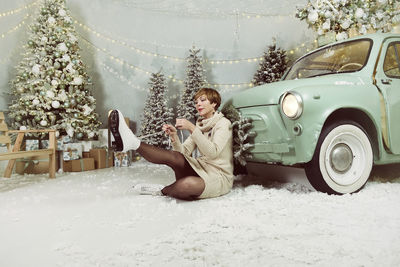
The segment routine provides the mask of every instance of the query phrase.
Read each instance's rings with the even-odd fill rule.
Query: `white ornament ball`
[[[64,9],[60,9],[58,13],[58,15],[62,16],[62,17],[66,15],[66,11]]]
[[[36,75],[40,74],[40,69],[41,65],[37,64],[35,64],[32,68],[32,73]]]
[[[332,12],[328,10],[328,11],[325,12],[325,17],[328,18],[328,19],[333,17],[332,14]]]
[[[51,83],[53,86],[57,87],[59,83],[58,82],[57,80],[52,80]]]
[[[364,14],[364,13],[363,9],[359,8],[358,7],[355,13],[355,17],[358,18],[362,18]]]
[[[79,77],[74,77],[73,84],[78,85],[80,85],[84,82],[83,81],[82,77],[77,76]]]
[[[312,10],[308,15],[308,19],[313,25],[318,19],[318,13],[314,10]]]
[[[20,128],[18,129],[23,130],[27,130],[27,127],[25,126],[20,126]]]
[[[89,138],[93,138],[94,136],[94,132],[89,132],[88,135]]]
[[[348,38],[348,36],[346,32],[341,32],[336,35],[336,40],[339,41],[344,40]]]
[[[70,56],[66,54],[64,56],[63,54],[62,60],[65,62],[70,62],[71,60]]]
[[[327,30],[329,30],[331,25],[330,22],[330,20],[328,20],[324,22],[322,26],[322,29]]]
[[[58,131],[56,131],[55,134],[57,138],[60,136],[60,132]]]
[[[41,39],[42,44],[43,43],[47,43],[48,42],[48,38],[45,36],[44,35]]]
[[[43,120],[41,122],[40,120],[40,125],[43,126],[47,126],[48,122],[47,124],[47,121]]]
[[[348,29],[350,26],[350,21],[349,20],[345,20],[342,24],[341,22],[341,27],[344,29]]]
[[[56,100],[54,102],[53,100],[51,104],[53,108],[59,108],[60,106],[60,102]]]
[[[57,49],[60,51],[64,52],[68,51],[68,49],[65,43],[61,43],[57,45]]]
[[[33,105],[37,105],[41,102],[37,99],[34,99],[32,102]]]
[[[77,39],[73,34],[69,34],[69,38],[70,42],[74,43],[78,40]]]
[[[46,92],[46,96],[49,98],[54,98],[55,95],[53,91],[49,90]]]
[[[50,25],[52,25],[56,23],[56,21],[54,17],[49,17],[47,21]]]

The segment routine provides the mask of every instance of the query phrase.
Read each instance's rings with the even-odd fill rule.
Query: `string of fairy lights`
[[[162,59],[174,62],[186,62],[186,58],[168,55],[143,49],[131,44],[141,42],[136,40],[129,42],[121,38],[112,37],[111,34],[106,34],[98,30],[94,27],[91,27],[73,17],[74,24],[87,33],[104,40],[112,44],[116,44],[127,48],[140,55]],[[101,51],[110,60],[115,63],[126,66],[129,69],[142,72],[149,76],[154,72],[130,63],[125,59],[114,55],[107,49],[99,46],[90,41],[81,34],[79,34],[81,40],[94,51]],[[255,57],[232,59],[203,59],[203,64],[218,65],[228,65],[250,63],[252,64],[259,63],[265,58],[261,56]],[[219,89],[230,90],[237,88],[245,88],[254,86],[251,82],[244,82],[242,83],[210,83],[206,85]],[[17,14],[24,10],[29,11],[41,1],[37,0],[29,4],[10,10],[0,13],[0,19],[9,16]],[[118,74],[116,70],[102,62],[103,69],[116,76],[122,81],[128,84],[129,86],[138,90],[148,90],[142,87],[137,86],[123,76]],[[0,36],[3,40],[10,34],[15,32],[25,25],[27,20],[31,16],[28,12],[19,24],[1,33]],[[310,51],[312,47],[315,47],[316,41],[304,43],[286,52],[290,55],[295,54],[298,50]],[[249,18],[260,18],[274,15],[270,14],[260,14],[235,11],[233,15]],[[166,77],[175,83],[184,84],[184,80],[174,76],[176,75],[167,74]],[[0,58],[0,64],[4,64],[10,60],[10,56],[4,58]],[[153,43],[159,47],[167,47],[169,45]],[[289,15],[280,15],[284,17]],[[227,15],[232,15],[231,12]]]
[[[26,14],[23,19],[22,19],[20,23],[19,23],[15,26],[10,28],[10,29],[0,33],[0,37],[4,39],[5,38],[10,34],[15,32],[23,26],[25,25],[26,21],[30,16],[30,14]]]
[[[0,19],[6,17],[17,14],[24,10],[28,10],[32,8],[34,6],[38,4],[40,0],[37,0],[29,4],[18,7],[14,9],[2,12],[0,12]]]
[[[179,62],[179,61],[184,62],[186,61],[186,58],[167,55],[162,54],[142,49],[132,45],[123,40],[119,39],[113,38],[94,29],[74,18],[74,23],[82,29],[90,33],[94,36],[102,39],[114,44],[118,44],[124,46],[137,53],[143,55],[161,58]],[[250,63],[259,62],[265,59],[261,56],[257,56],[259,57],[255,57],[232,59],[203,59],[203,63],[216,64],[228,64]],[[315,47],[317,41],[316,40],[308,42],[305,42],[298,46],[288,51],[289,54],[293,54],[301,49],[308,51]]]
[[[148,1],[148,0],[141,2],[139,1],[125,0],[125,5],[138,10],[149,12],[159,13],[163,15],[174,16],[180,16],[200,18],[210,19],[211,18],[225,19],[230,18],[253,19],[258,19],[268,17],[281,17],[281,18],[295,15],[290,13],[286,14],[282,14],[276,11],[282,9],[282,0],[277,7],[271,6],[271,3],[268,3],[268,9],[264,13],[248,11],[242,11],[242,9],[249,9],[249,4],[248,0],[242,7],[227,7],[231,10],[225,11],[217,7],[211,8],[207,2],[197,4],[199,5],[203,4],[203,7],[199,8],[202,10],[195,10],[192,8],[188,8],[184,5],[186,1],[170,1],[166,4],[165,1]],[[114,0],[114,2],[118,2],[118,4],[123,4],[124,1],[120,0]],[[258,4],[263,1],[257,1]],[[213,6],[218,5],[215,2]],[[222,8],[226,8],[225,4]]]
[[[123,65],[127,67],[132,70],[139,71],[147,75],[151,75],[152,71],[147,70],[143,68],[130,63],[123,59],[119,57],[112,55],[110,51],[104,48],[101,48],[89,41],[81,35],[78,36],[87,44],[87,45],[92,47],[96,51],[104,53],[108,58],[110,60],[116,63],[117,64]],[[208,83],[205,85],[210,86],[217,88],[225,87],[226,88],[243,88],[252,87],[253,85],[250,81],[250,83]],[[165,76],[171,80],[171,81],[175,83],[184,84],[184,80],[179,78],[177,78],[173,75],[170,74]]]

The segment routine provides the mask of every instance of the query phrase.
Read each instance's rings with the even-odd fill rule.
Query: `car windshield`
[[[329,46],[308,55],[296,61],[286,75],[284,80],[300,79],[324,75],[346,72],[353,72],[361,70],[367,62],[372,42],[370,39],[362,39],[360,40],[356,40]]]

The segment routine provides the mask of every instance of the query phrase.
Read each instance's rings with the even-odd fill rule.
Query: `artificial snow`
[[[196,201],[183,201],[161,196],[138,195],[131,187],[138,183],[160,183],[166,185],[173,182],[173,172],[167,167],[151,164],[143,160],[124,168],[110,168],[79,173],[58,173],[56,179],[48,179],[46,175],[14,175],[9,179],[0,177],[0,266],[214,266],[400,266],[400,179],[395,174],[399,174],[400,167],[374,171],[372,178],[361,192],[352,195],[336,196],[317,192],[300,183],[278,183],[248,176],[237,177],[232,192],[222,197]]]

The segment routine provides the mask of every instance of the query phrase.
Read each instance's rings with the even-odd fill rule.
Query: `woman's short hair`
[[[197,100],[200,96],[205,95],[210,102],[211,103],[216,103],[215,110],[217,110],[221,103],[221,97],[219,93],[215,89],[211,88],[200,88],[196,93],[194,97],[194,100]]]

